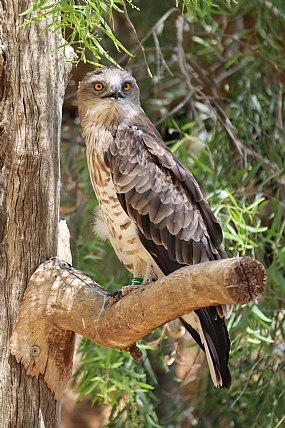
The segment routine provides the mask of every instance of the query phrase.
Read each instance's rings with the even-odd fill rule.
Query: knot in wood
[[[30,354],[35,357],[36,356],[38,356],[40,354],[41,350],[39,346],[35,345],[31,347],[30,350]]]

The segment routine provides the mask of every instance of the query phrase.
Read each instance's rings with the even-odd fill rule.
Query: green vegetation
[[[268,282],[266,292],[258,301],[243,307],[236,307],[228,323],[232,342],[230,365],[233,383],[229,391],[217,391],[213,386],[205,367],[199,371],[194,390],[187,396],[187,380],[179,381],[174,373],[178,362],[168,366],[164,357],[174,350],[176,359],[180,360],[183,344],[164,332],[162,343],[152,347],[145,344],[158,338],[162,331],[153,332],[143,344],[143,362],[136,366],[126,353],[115,350],[106,350],[83,339],[79,351],[82,355],[82,366],[75,378],[80,394],[92,393],[92,399],[113,406],[108,427],[178,427],[182,426],[270,428],[283,426],[285,402],[284,391],[285,333],[284,329],[285,301],[285,174],[284,92],[285,74],[285,6],[283,0],[258,0],[231,2],[220,0],[215,6],[207,2],[184,2],[184,16],[175,8],[177,1],[132,1],[136,8],[128,7],[129,20],[133,23],[138,37],[145,49],[145,60],[120,3],[102,2],[98,13],[106,19],[114,18],[116,30],[110,38],[101,18],[101,51],[89,60],[97,63],[105,52],[123,67],[129,62],[141,89],[143,107],[157,125],[170,148],[188,165],[199,183],[223,227],[226,249],[229,256],[246,255],[257,258],[267,268]],[[95,203],[84,157],[84,147],[72,140],[64,146],[62,206],[75,206],[68,216],[72,237],[74,266],[96,279],[104,287],[114,290],[130,281],[130,276],[117,260],[109,244],[99,243],[90,231]],[[172,401],[172,407],[167,407],[161,384],[169,376],[172,388],[167,391]],[[154,79],[147,79],[146,61]],[[129,52],[134,53],[134,58],[124,54],[123,44]],[[80,50],[85,50],[84,38],[80,36]],[[104,15],[102,3],[108,6]]]
[[[65,48],[68,46],[73,46],[78,58],[74,61],[76,65],[81,61],[89,63],[97,66],[101,66],[100,61],[104,58],[118,66],[120,66],[116,60],[104,49],[101,42],[105,36],[109,38],[118,51],[122,50],[131,56],[131,54],[114,34],[112,26],[114,20],[113,13],[124,13],[125,5],[123,1],[109,0],[61,0],[51,3],[47,0],[38,0],[34,5],[21,14],[28,18],[24,26],[40,20],[48,18],[50,22],[43,31],[51,27],[53,31],[61,31],[64,38],[64,43],[57,48]],[[181,6],[183,12],[188,13],[192,12],[191,4],[197,4],[197,0],[176,0],[176,7]],[[139,9],[132,0],[125,0],[131,7],[139,11]],[[207,4],[211,4],[211,0],[204,0]],[[31,14],[36,16],[30,17]]]

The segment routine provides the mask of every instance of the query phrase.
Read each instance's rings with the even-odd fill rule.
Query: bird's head
[[[80,82],[78,92],[78,105],[80,118],[83,128],[85,120],[90,120],[91,116],[103,124],[111,123],[129,114],[135,106],[140,106],[139,95],[139,88],[134,78],[127,71],[119,69],[115,67],[109,67],[104,69],[100,68],[87,74],[84,79]]]

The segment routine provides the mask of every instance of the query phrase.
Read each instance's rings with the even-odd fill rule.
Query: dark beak
[[[111,89],[114,95],[116,100],[118,100],[119,97],[122,97],[122,95],[120,91],[120,86],[117,82],[115,85],[114,83],[111,87]]]

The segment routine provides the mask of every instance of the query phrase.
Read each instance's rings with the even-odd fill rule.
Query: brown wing
[[[222,231],[192,174],[166,147],[157,131],[147,117],[142,113],[136,119],[132,116],[132,122],[137,126],[119,125],[114,139],[105,155],[105,161],[110,169],[118,198],[124,210],[137,226],[141,242],[154,259],[162,271],[166,275],[185,265],[189,265],[227,257],[221,246],[222,240]],[[219,317],[215,307],[203,308],[195,311],[202,329],[197,329],[197,321],[189,324],[189,317],[180,319],[203,350],[208,354],[212,362],[216,386],[229,388],[231,381],[230,374],[227,366],[230,347],[229,336],[223,319]]]
[[[163,264],[168,266],[168,271],[163,270],[166,275],[182,265],[189,265],[226,257],[221,247],[222,239],[221,229],[202,193],[196,181],[188,169],[177,159],[173,155],[164,144],[153,125],[148,133],[144,132],[142,123],[140,129],[123,125],[119,126],[114,140],[105,156],[106,161],[112,173],[114,185],[120,201],[125,211],[137,226],[143,243],[148,250],[158,258],[163,257],[167,259]],[[158,265],[163,263],[158,261]]]

